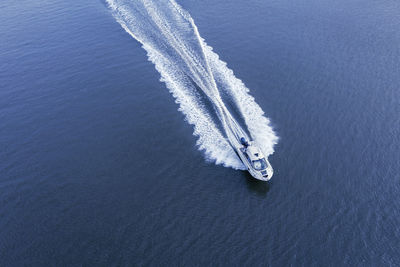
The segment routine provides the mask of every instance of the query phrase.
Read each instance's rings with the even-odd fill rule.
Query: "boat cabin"
[[[262,153],[257,147],[250,145],[243,149],[245,151],[243,151],[246,157],[249,162],[253,167],[255,170],[259,171],[263,170],[267,168],[267,164],[263,154]]]

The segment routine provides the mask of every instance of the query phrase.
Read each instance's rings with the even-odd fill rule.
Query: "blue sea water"
[[[249,265],[400,266],[400,22],[400,3],[392,0],[310,1],[211,1],[177,0],[178,4],[191,15],[202,37],[245,85],[264,112],[279,139],[269,159],[274,169],[274,176],[269,183],[255,181],[245,172],[218,164],[196,145],[200,137],[193,134],[195,129],[179,106],[141,45],[124,30],[105,1],[5,0],[0,3],[0,266],[149,265]]]

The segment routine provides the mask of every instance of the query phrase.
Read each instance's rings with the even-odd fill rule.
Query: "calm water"
[[[209,162],[198,149],[192,126],[186,123],[183,115],[140,44],[123,30],[103,1],[2,0],[0,8],[0,266],[131,265],[325,265],[400,266],[400,3],[392,0],[336,1],[210,1],[178,1],[193,17],[202,37],[246,85],[269,118],[280,139],[270,159],[276,173],[269,183],[257,182],[246,173]]]

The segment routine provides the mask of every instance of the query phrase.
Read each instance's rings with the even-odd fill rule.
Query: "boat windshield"
[[[267,165],[267,164],[264,158],[257,160],[255,160],[252,162],[253,166],[256,170],[262,170],[266,169]]]

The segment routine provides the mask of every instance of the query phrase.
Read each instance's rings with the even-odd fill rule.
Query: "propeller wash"
[[[235,77],[233,73],[205,41],[201,37],[195,24],[189,13],[172,0],[161,1],[141,0],[106,0],[115,18],[128,33],[141,44],[146,51],[149,59],[161,76],[161,81],[164,82],[178,104],[188,123],[193,124],[198,147],[203,151],[207,160],[236,169],[247,169],[256,178],[263,180],[268,180],[272,174],[272,169],[266,158],[274,152],[274,146],[277,142],[278,138],[270,125],[269,119],[264,116],[264,112],[249,93],[242,81]],[[234,110],[237,115],[236,120],[228,110]],[[264,178],[267,171],[269,178]],[[226,105],[229,101],[229,109]],[[240,119],[242,124],[238,123]]]

